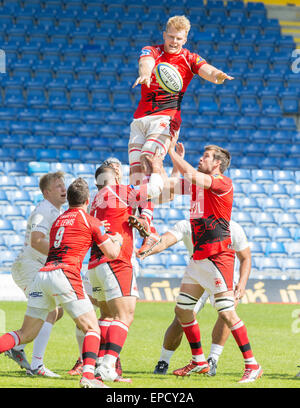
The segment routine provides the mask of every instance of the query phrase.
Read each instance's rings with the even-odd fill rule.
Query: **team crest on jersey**
[[[217,287],[221,287],[222,283],[222,280],[219,278],[215,278],[215,286]]]
[[[219,174],[216,174],[212,176],[216,179],[223,179],[223,176]]]

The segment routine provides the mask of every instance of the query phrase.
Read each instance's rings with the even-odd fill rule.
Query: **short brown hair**
[[[42,193],[49,188],[53,180],[62,179],[64,180],[64,172],[60,171],[56,171],[58,172],[48,173],[46,174],[41,177],[39,183],[39,187]]]
[[[167,32],[171,25],[173,27],[178,31],[180,31],[184,30],[186,33],[187,36],[190,30],[191,26],[189,19],[186,16],[182,15],[181,16],[177,15],[176,16],[170,17],[167,22],[166,26],[166,30]]]
[[[231,158],[229,151],[219,146],[215,145],[208,145],[206,146],[205,147],[205,151],[214,151],[214,158],[215,160],[219,160],[221,161],[220,168],[221,173],[224,173],[229,166],[230,166]]]
[[[90,194],[89,193],[89,187],[87,183],[83,178],[79,177],[70,184],[67,191],[67,199],[70,207],[78,207],[86,203],[86,202],[89,198]]]
[[[107,185],[108,179],[105,175],[106,173],[110,173],[114,175],[116,178],[117,174],[116,171],[113,166],[114,165],[108,164],[102,164],[101,166],[96,169],[95,175],[96,185],[98,189],[99,190],[106,186]]]

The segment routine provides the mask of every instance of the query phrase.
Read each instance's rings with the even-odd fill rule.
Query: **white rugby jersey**
[[[27,222],[27,226],[25,236],[24,246],[21,251],[18,257],[18,260],[31,261],[29,260],[39,261],[43,266],[47,258],[47,256],[43,254],[31,247],[31,233],[35,231],[41,232],[45,235],[45,239],[49,241],[49,234],[53,223],[56,219],[63,211],[58,210],[52,203],[45,199],[40,201],[29,217]]]
[[[193,253],[193,246],[191,234],[191,223],[187,220],[181,220],[175,224],[173,228],[168,231],[173,234],[176,238],[177,242],[182,240],[187,249],[190,257]],[[232,243],[232,248],[237,252],[241,251],[249,247],[249,244],[243,228],[236,222],[232,220],[230,222],[231,239]],[[239,263],[235,261],[235,271],[238,269]]]

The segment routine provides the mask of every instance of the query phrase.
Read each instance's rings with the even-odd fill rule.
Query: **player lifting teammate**
[[[145,183],[151,174],[146,158],[147,155],[153,155],[157,147],[163,156],[167,154],[171,138],[179,133],[181,121],[181,101],[188,86],[194,75],[198,75],[206,80],[221,85],[226,79],[230,80],[234,78],[209,64],[199,55],[184,48],[190,28],[190,21],[184,16],[174,16],[169,19],[163,34],[164,43],[160,45],[146,46],[141,50],[139,61],[139,75],[133,86],[141,85],[141,98],[134,115],[130,130],[130,138],[128,147],[131,183],[135,185]],[[153,214],[153,205],[150,200],[147,206],[140,209],[141,217],[131,216],[132,225],[138,228],[142,236],[146,237],[144,242],[139,251],[143,255],[161,240],[151,222]],[[176,67],[183,79],[183,86],[182,91],[176,94],[171,94],[162,89],[156,80],[154,69],[160,62],[166,62]]]

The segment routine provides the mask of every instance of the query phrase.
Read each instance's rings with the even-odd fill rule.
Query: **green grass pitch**
[[[128,393],[130,388],[166,389],[209,388],[300,388],[300,377],[294,377],[300,370],[296,365],[300,365],[300,323],[296,321],[300,313],[300,305],[286,304],[241,304],[238,308],[239,315],[246,324],[251,345],[257,360],[262,366],[264,371],[263,377],[254,383],[243,385],[237,383],[243,372],[243,363],[242,356],[232,336],[230,336],[220,359],[216,377],[209,377],[202,375],[194,375],[188,378],[177,378],[172,375],[172,370],[186,365],[190,359],[190,353],[188,344],[185,338],[171,360],[169,374],[165,376],[158,376],[153,374],[153,370],[159,358],[164,331],[173,319],[174,304],[166,302],[156,303],[138,302],[135,315],[135,320],[130,329],[126,343],[121,355],[124,376],[132,378],[132,384],[110,384],[113,389],[127,388]],[[52,379],[26,376],[25,371],[20,369],[13,361],[3,355],[0,356],[0,388],[79,388],[79,377],[70,377],[67,372],[74,364],[78,356],[78,349],[75,337],[75,325],[66,312],[63,318],[54,326],[46,352],[45,359],[46,366],[62,376],[58,379]],[[1,331],[4,325],[7,331],[18,329],[21,325],[26,307],[26,302],[0,302],[0,309],[2,313]],[[197,316],[201,331],[204,351],[207,357],[210,347],[211,331],[216,318],[216,311],[208,304]],[[27,357],[31,358],[32,344],[26,347]]]

